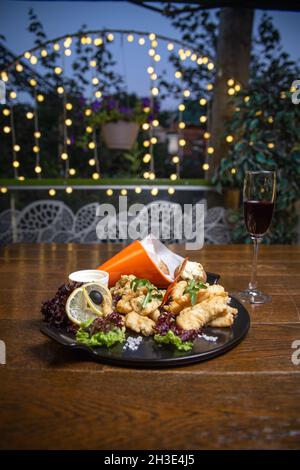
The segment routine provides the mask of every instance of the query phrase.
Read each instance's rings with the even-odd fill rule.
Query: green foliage
[[[252,59],[251,77],[248,88],[237,95],[233,101],[235,111],[227,124],[227,134],[234,135],[234,143],[231,147],[228,156],[222,159],[219,169],[215,177],[215,181],[220,188],[242,188],[245,172],[251,170],[275,170],[277,175],[277,196],[272,226],[270,233],[266,238],[266,242],[281,243],[293,243],[296,239],[296,229],[297,219],[294,206],[300,195],[300,107],[292,103],[290,90],[292,83],[300,75],[298,65],[290,60],[289,56],[281,50],[278,31],[274,28],[269,17],[264,16],[259,27],[259,36],[255,43],[255,53]],[[233,226],[232,237],[235,242],[248,241],[248,236],[244,227],[242,210],[230,215],[230,221]]]

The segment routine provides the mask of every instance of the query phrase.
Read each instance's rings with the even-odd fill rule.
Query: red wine
[[[264,235],[267,231],[271,223],[274,206],[274,202],[268,201],[250,201],[244,201],[244,216],[247,229],[250,234],[255,237],[260,237]]]

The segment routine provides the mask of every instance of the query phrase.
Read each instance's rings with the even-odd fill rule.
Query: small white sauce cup
[[[78,282],[83,283],[95,282],[107,287],[108,287],[109,275],[106,271],[103,271],[95,269],[92,269],[88,270],[81,270],[71,273],[68,277],[70,281]]]

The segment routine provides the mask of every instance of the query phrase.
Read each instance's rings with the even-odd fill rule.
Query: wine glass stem
[[[253,255],[252,268],[251,279],[249,285],[249,290],[252,291],[257,289],[257,261],[258,257],[259,245],[262,239],[253,237],[252,239],[253,241]]]

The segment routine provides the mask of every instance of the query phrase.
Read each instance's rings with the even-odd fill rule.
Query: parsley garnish
[[[162,294],[149,280],[145,279],[142,279],[136,278],[131,281],[130,287],[135,293],[137,289],[141,287],[145,287],[147,290],[145,297],[142,304],[142,308],[146,308],[144,307],[155,298],[158,299],[162,299]]]
[[[200,289],[206,289],[207,287],[204,283],[200,281],[196,282],[195,279],[193,279],[189,281],[187,286],[184,291],[184,294],[189,293],[191,300],[192,305],[195,305],[197,298],[197,293],[198,293]]]

